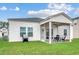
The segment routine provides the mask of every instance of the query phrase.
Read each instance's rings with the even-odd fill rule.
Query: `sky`
[[[5,21],[9,18],[22,18],[35,17],[45,18],[51,15],[61,12],[63,12],[70,16],[71,18],[78,17],[79,15],[79,3],[0,3],[0,19],[1,21]]]

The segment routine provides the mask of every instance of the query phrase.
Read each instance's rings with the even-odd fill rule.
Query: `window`
[[[26,27],[20,27],[20,36],[23,37],[23,35],[27,34],[26,33]]]
[[[52,31],[51,33],[52,37],[53,40],[54,37],[53,36],[53,27],[51,31]]]
[[[46,36],[49,36],[49,29],[46,29]]]
[[[64,29],[64,36],[67,36],[67,29]]]
[[[23,37],[23,35],[28,35],[28,37],[32,37],[33,35],[33,28],[31,27],[26,27],[28,28],[24,27],[20,27],[20,36]],[[26,30],[27,30],[27,31],[26,32]]]
[[[32,27],[28,27],[28,37],[32,37],[33,35],[33,28]]]
[[[46,39],[49,39],[49,29],[46,29]]]

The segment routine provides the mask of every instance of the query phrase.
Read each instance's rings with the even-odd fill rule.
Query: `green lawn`
[[[75,55],[79,54],[79,39],[75,39],[70,43],[71,42],[57,43],[49,44],[38,41],[34,42],[36,41],[32,42],[34,41],[30,42],[24,42],[26,43],[20,42],[16,42],[14,43],[1,40],[0,41],[0,54],[2,55],[6,54],[4,55],[8,54],[6,55],[22,55],[26,54],[27,55],[70,55],[75,54]]]

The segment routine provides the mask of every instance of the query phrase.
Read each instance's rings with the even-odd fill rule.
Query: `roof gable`
[[[51,21],[54,22],[67,23],[72,23],[72,21],[70,17],[64,13],[62,13],[64,12],[53,15],[49,16],[46,18],[44,19],[46,20],[41,21],[42,23]]]
[[[60,12],[62,13],[55,14],[47,17],[46,20],[47,20],[60,15],[64,15],[66,18],[71,19],[71,17],[70,17],[66,14],[64,12]]]

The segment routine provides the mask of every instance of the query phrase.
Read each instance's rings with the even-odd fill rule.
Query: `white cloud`
[[[71,14],[75,17],[79,17],[79,8],[74,8],[76,9],[72,12],[75,14]]]
[[[7,10],[7,7],[3,6],[0,8],[1,11],[3,11]]]
[[[58,3],[53,3],[55,4],[50,3],[49,5],[48,3],[48,8],[46,9],[35,11],[32,10],[28,11],[28,15],[32,17],[42,17],[43,18],[56,13],[61,12],[69,13],[70,11],[74,10],[74,6],[73,8],[72,5],[68,4],[60,3],[62,4]]]
[[[75,10],[75,14],[79,14],[79,8],[76,8]]]
[[[18,11],[21,9],[18,7],[16,7],[15,10]]]
[[[0,10],[3,11],[9,10],[16,11],[20,11],[20,8],[18,7],[13,8],[15,9],[11,8],[7,8],[6,6],[2,6],[1,8],[0,6]]]
[[[29,11],[28,10],[28,15],[32,17],[39,17],[44,18],[57,13],[61,11],[57,10],[44,9],[44,10],[32,11],[33,10]]]
[[[54,4],[50,3],[49,5],[48,3],[48,8],[51,9],[63,11],[63,12],[68,13],[70,11],[74,10],[74,6],[73,8],[72,5],[67,4],[63,3],[58,3]]]
[[[15,9],[11,8],[10,9],[10,10],[15,11],[20,11],[20,8],[18,7],[13,8]]]

